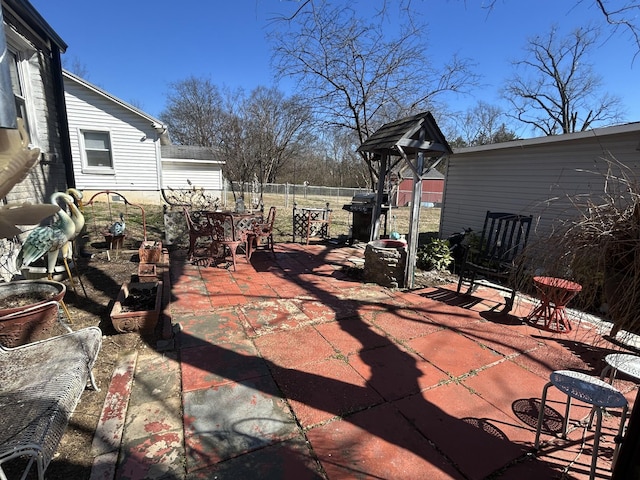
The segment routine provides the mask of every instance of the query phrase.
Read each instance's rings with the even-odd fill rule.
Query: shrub
[[[442,271],[446,270],[453,261],[453,257],[450,251],[449,241],[435,238],[431,238],[429,242],[419,248],[416,254],[416,265],[419,269],[426,270],[433,270]]]

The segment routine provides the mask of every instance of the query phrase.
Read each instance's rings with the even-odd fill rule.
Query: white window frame
[[[29,135],[30,147],[37,146],[38,141],[36,115],[36,108],[33,100],[34,96],[31,88],[30,75],[29,60],[36,52],[33,46],[11,28],[5,28],[7,47],[10,53],[16,57],[16,67],[21,95],[14,95],[16,102],[17,115],[20,116],[19,104],[23,105],[25,118],[23,118],[26,130]]]
[[[81,161],[82,159],[82,172],[85,173],[111,175],[115,175],[114,154],[111,130],[106,129],[86,128],[78,128],[78,139]],[[85,143],[85,133],[93,133],[106,134],[108,138],[111,164],[110,166],[94,166],[88,164],[87,149]]]

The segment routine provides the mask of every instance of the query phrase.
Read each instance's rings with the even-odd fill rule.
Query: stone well
[[[367,282],[377,283],[382,286],[393,288],[404,287],[404,282],[407,254],[407,243],[400,240],[382,239],[369,242],[366,247],[365,252],[364,279]]]

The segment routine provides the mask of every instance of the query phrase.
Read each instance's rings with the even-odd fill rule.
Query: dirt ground
[[[113,327],[110,317],[111,309],[124,282],[137,281],[137,275],[139,258],[137,249],[129,249],[136,245],[125,246],[117,255],[113,252],[107,257],[105,248],[98,244],[98,248],[87,248],[84,252],[93,254],[92,258],[84,257],[78,258],[76,268],[71,269],[75,278],[75,292],[68,280],[63,281],[67,286],[65,301],[71,315],[73,331],[88,326],[99,326],[103,333],[103,344],[93,371],[100,391],[86,390],[72,417],[55,455],[46,472],[47,479],[52,480],[72,479],[77,480],[89,479],[93,460],[91,446],[94,434],[108,389],[112,374],[119,356],[133,349],[155,348],[157,337],[152,335],[144,337],[137,333],[118,333]],[[425,272],[418,271],[416,275],[416,286],[432,286],[455,280],[455,276],[447,273]],[[181,251],[173,251],[171,255],[185,254]],[[358,276],[358,271],[348,272],[354,276]]]

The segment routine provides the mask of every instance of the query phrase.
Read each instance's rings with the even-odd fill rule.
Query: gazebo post
[[[416,260],[419,237],[419,224],[420,210],[422,195],[422,184],[421,177],[424,166],[424,152],[420,151],[417,154],[416,167],[413,171],[413,192],[411,207],[408,244],[407,264],[405,270],[405,286],[412,289],[414,285],[414,277]],[[425,133],[424,127],[419,132],[420,141],[424,141]]]
[[[382,206],[387,168],[388,160],[388,153],[382,153],[380,163],[379,176],[377,188],[377,192],[375,206],[372,212],[372,225],[369,242],[371,241],[379,239],[380,229],[380,218],[382,211]]]

